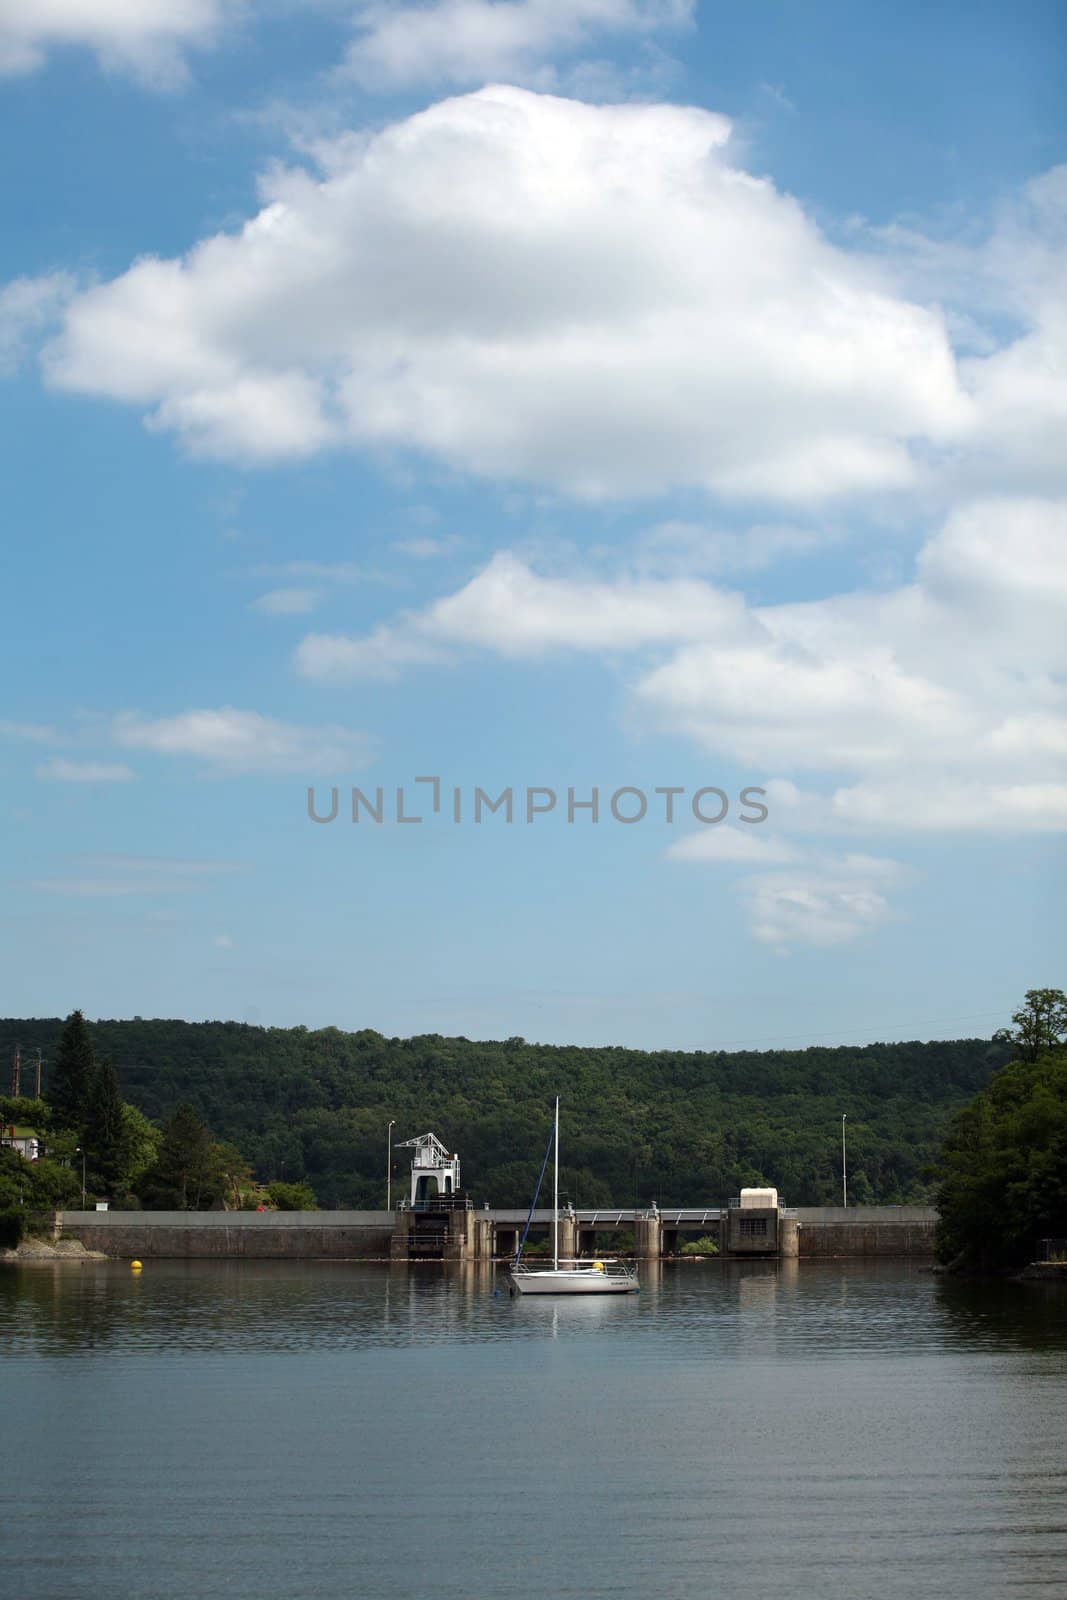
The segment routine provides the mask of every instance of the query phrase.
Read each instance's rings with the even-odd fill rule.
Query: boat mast
[[[555,1102],[554,1170],[553,1242],[553,1269],[558,1271],[559,1265],[558,1232],[559,1218],[559,1097],[557,1096]]]

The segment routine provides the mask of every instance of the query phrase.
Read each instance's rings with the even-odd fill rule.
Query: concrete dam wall
[[[861,1256],[934,1256],[938,1215],[935,1208],[902,1206],[888,1207],[843,1207],[798,1208],[796,1213],[799,1226],[799,1253],[801,1257]]]
[[[119,1258],[209,1258],[312,1259],[389,1258],[394,1219],[391,1212],[336,1211],[324,1212],[85,1212],[66,1211],[57,1214],[56,1236],[78,1239],[88,1248]]]
[[[377,1259],[407,1259],[416,1253],[398,1220],[412,1220],[403,1213],[340,1210],[317,1212],[203,1212],[69,1211],[56,1213],[55,1235],[79,1240],[87,1247],[117,1258]],[[938,1213],[930,1207],[799,1207],[795,1213],[800,1257],[933,1256]],[[456,1252],[457,1258],[485,1259],[496,1252],[507,1256],[514,1247],[513,1212],[470,1213],[477,1222]],[[670,1228],[628,1215],[624,1225],[633,1230],[639,1255],[654,1259],[668,1244]],[[720,1223],[710,1223],[700,1231],[719,1233]],[[650,1236],[647,1243],[637,1239],[643,1228]]]

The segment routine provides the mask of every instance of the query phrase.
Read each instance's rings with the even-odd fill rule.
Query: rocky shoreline
[[[63,1262],[81,1264],[106,1261],[110,1258],[102,1252],[86,1249],[77,1239],[62,1239],[53,1243],[37,1239],[25,1239],[18,1246],[0,1251],[0,1262],[16,1265]]]

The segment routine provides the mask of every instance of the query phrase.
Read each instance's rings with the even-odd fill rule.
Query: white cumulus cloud
[[[544,484],[578,496],[607,497],[692,485],[725,495],[805,503],[910,486],[919,474],[914,448],[953,447],[973,425],[973,403],[960,383],[941,311],[904,299],[881,264],[832,244],[799,204],[730,159],[730,122],[706,110],[664,104],[594,105],[499,86],[441,103],[373,134],[350,135],[316,146],[320,170],[274,169],[262,179],[262,209],[237,232],[204,239],[180,259],[142,258],[121,276],[76,296],[45,358],[54,385],[127,401],[199,452],[246,461],[300,458],[334,446],[412,448],[472,474]]]
[[[959,506],[919,552],[914,580],[890,590],[848,592],[810,601],[758,606],[704,580],[621,574],[611,579],[539,574],[514,553],[500,552],[461,588],[358,637],[310,634],[297,649],[297,666],[307,677],[393,676],[403,668],[476,650],[525,660],[567,651],[637,659],[626,675],[632,705],[650,725],[687,736],[700,748],[779,782],[774,799],[800,828],[1048,829],[1065,826],[1063,757],[1067,746],[1067,633],[1062,626],[1067,592],[1067,502],[998,497]],[[831,785],[821,803],[795,788],[798,775]]]

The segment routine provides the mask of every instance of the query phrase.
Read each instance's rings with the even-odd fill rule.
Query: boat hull
[[[522,1295],[621,1294],[637,1292],[638,1286],[637,1277],[629,1274],[608,1274],[596,1270],[562,1271],[540,1271],[509,1273],[512,1290]]]

